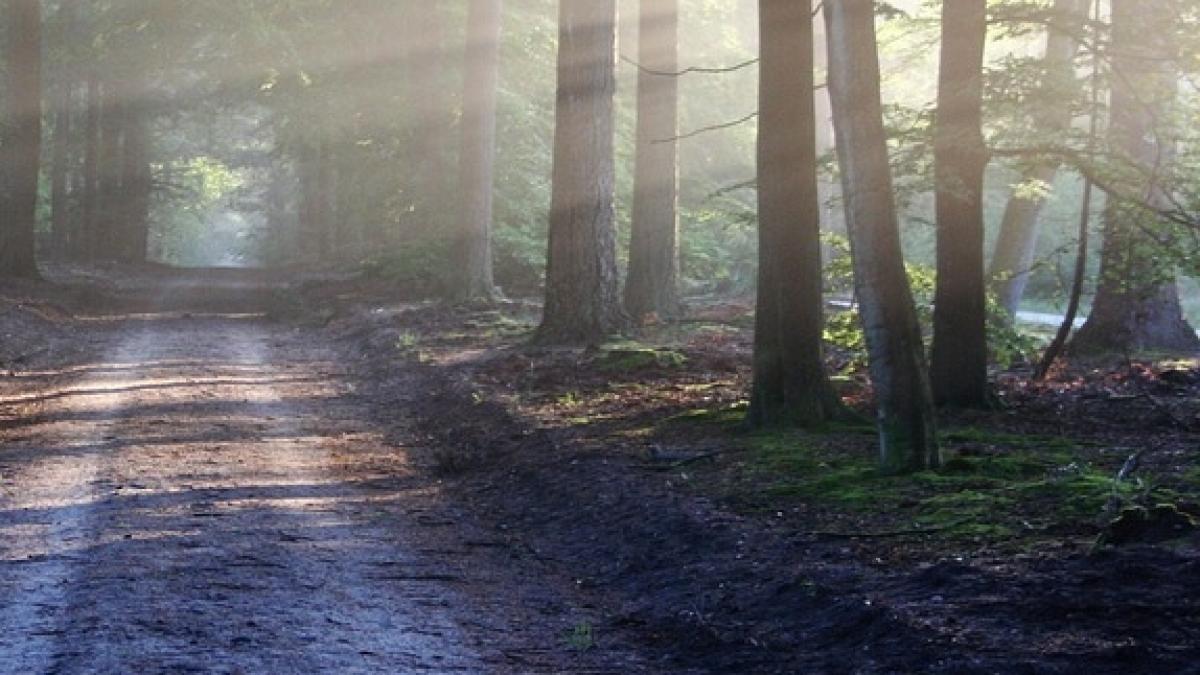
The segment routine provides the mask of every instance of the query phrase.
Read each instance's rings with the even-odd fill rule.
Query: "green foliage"
[[[155,173],[170,186],[170,190],[160,190],[152,206],[151,220],[155,225],[151,246],[161,261],[186,266],[221,264],[237,264],[253,253],[252,242],[245,237],[246,225],[243,215],[228,208],[230,199],[245,186],[247,176],[215,157],[203,155],[175,161],[155,167]]]
[[[1008,319],[994,297],[988,296],[988,337],[994,360],[1004,366],[1031,358],[1040,344],[1037,339],[1016,329]],[[866,366],[866,345],[857,306],[830,312],[827,318],[824,335],[826,342],[850,355],[849,366],[858,369]],[[850,259],[849,245],[845,238],[835,234],[826,234],[823,238],[827,247],[832,253],[825,266],[826,291],[843,297],[853,293],[853,270]],[[936,276],[933,269],[920,264],[908,263],[906,268],[924,335],[930,338],[933,315],[933,301],[936,289]]]
[[[412,298],[441,296],[447,292],[453,272],[450,262],[450,246],[445,240],[432,238],[410,244],[394,252],[389,252],[370,258],[363,263],[363,272],[367,278],[385,281],[394,286],[402,296]]]

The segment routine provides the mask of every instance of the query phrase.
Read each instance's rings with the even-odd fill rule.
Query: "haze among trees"
[[[557,355],[647,358],[647,370],[696,359],[655,340],[697,340],[696,325],[737,374],[738,400],[719,400],[745,434],[815,433],[871,427],[874,477],[940,476],[976,459],[944,430],[1002,416],[1027,395],[1073,396],[1103,379],[1194,368],[1200,345],[1200,0],[421,0],[0,0],[0,278],[15,284],[115,282],[134,271],[232,268],[265,271],[296,285],[352,282],[392,300],[453,313],[534,313],[531,325],[498,354]],[[1150,405],[1182,430],[1195,423],[1170,410],[1169,395],[1146,387],[1122,396]],[[330,290],[323,324],[335,322],[342,296]],[[675,387],[692,394],[709,381],[698,371]],[[573,392],[558,392],[558,407],[573,406]],[[704,322],[736,314],[721,331]],[[464,341],[487,332],[468,322]],[[646,400],[666,390],[644,382]]]
[[[922,448],[932,426],[924,381],[938,405],[991,406],[990,360],[1021,307],[1065,306],[1077,236],[1070,219],[1085,177],[1100,189],[1098,264],[1085,265],[1084,304],[1096,288],[1094,310],[1074,346],[1077,351],[1195,350],[1197,344],[1178,294],[1195,258],[1191,170],[1190,3],[1164,0],[1136,10],[1083,3],[946,3],[939,18],[917,3],[829,8],[827,21],[798,18],[803,3],[732,2],[683,9],[669,1],[615,3],[481,2],[412,5],[367,1],[346,13],[328,3],[123,2],[83,7],[72,3],[6,2],[3,270],[14,276],[36,276],[35,259],[364,268],[452,300],[488,303],[509,294],[545,293],[541,341],[586,344],[631,331],[647,317],[672,321],[687,293],[759,290],[753,418],[758,424],[819,424],[843,414],[823,371],[824,300],[852,297],[862,318],[885,428]],[[937,280],[926,327],[901,277],[904,263]],[[824,265],[850,254],[855,284],[835,290]],[[920,451],[897,465],[936,465],[936,452]],[[940,42],[939,69],[924,46]],[[830,248],[828,237],[846,237],[851,246]],[[1092,117],[1102,138],[1086,138]],[[755,9],[766,24],[756,37]]]

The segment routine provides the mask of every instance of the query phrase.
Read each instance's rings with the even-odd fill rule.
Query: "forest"
[[[1075,673],[1197,673],[1200,652],[1200,0],[0,0],[0,672],[25,673]]]

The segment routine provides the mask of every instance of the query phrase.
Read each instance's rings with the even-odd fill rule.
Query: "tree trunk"
[[[943,32],[935,138],[937,246],[937,283],[935,299],[931,379],[936,403],[960,407],[985,407],[992,402],[987,370],[988,360],[986,295],[984,276],[984,220],[983,199],[984,177],[988,156],[982,133],[983,74],[982,70],[987,28],[987,0],[957,0],[943,3]]]
[[[1132,354],[1148,351],[1191,353],[1200,350],[1200,341],[1182,314],[1173,263],[1160,261],[1159,244],[1147,231],[1161,225],[1155,214],[1141,205],[1110,193],[1104,216],[1100,279],[1091,314],[1072,343],[1072,353],[1111,353]],[[1109,142],[1111,153],[1138,169],[1119,179],[1124,194],[1135,194],[1152,206],[1170,207],[1156,175],[1176,161],[1176,138],[1163,121],[1171,119],[1177,96],[1177,75],[1170,59],[1171,45],[1145,39],[1149,35],[1167,37],[1175,30],[1173,14],[1168,3],[1112,0],[1111,87]]]
[[[455,243],[458,266],[454,279],[453,299],[462,302],[491,302],[498,296],[494,281],[492,243],[493,221],[494,168],[496,153],[496,123],[502,17],[502,0],[471,0],[469,7],[463,102],[462,145],[460,156],[460,185],[462,204],[460,218],[460,232]]]
[[[1050,136],[1059,136],[1070,128],[1072,120],[1072,108],[1063,104],[1064,97],[1072,95],[1077,88],[1074,63],[1080,45],[1078,37],[1093,0],[1055,0],[1052,23],[1049,27],[1044,62],[1044,78],[1031,122]],[[1009,200],[1003,215],[988,277],[991,290],[1011,321],[1016,315],[1030,276],[1036,250],[1040,216],[1047,200],[1040,194],[1014,193]],[[1017,185],[1052,185],[1057,177],[1058,163],[1040,160],[1022,168]]]
[[[36,256],[36,234],[38,191],[40,172],[42,121],[41,46],[41,0],[9,0],[5,6],[8,29],[5,44],[8,88],[0,102],[4,107],[5,138],[0,154],[3,159],[0,173],[7,184],[7,194],[4,198],[0,236],[0,275],[30,278],[39,277]]]
[[[330,177],[328,168],[327,143],[319,139],[314,141],[301,140],[297,159],[300,188],[299,218],[300,222],[300,250],[308,263],[316,264],[327,261],[329,253],[328,246],[328,232],[331,213],[328,197],[328,184]]]
[[[817,172],[813,18],[811,0],[760,0],[761,42],[758,157],[759,251],[753,385],[749,419],[754,426],[789,424],[811,427],[825,422],[838,414],[842,406],[826,374],[823,356],[823,270],[821,262],[820,213]]]
[[[53,255],[60,258],[68,257],[72,242],[71,197],[69,187],[71,153],[70,153],[72,129],[71,110],[72,89],[70,81],[65,78],[54,89],[51,173],[51,227]]]
[[[334,261],[334,246],[341,229],[337,211],[337,188],[336,159],[332,141],[325,136],[318,140],[316,160],[316,193],[315,197],[317,212],[315,236],[319,263],[327,264]]]
[[[616,0],[562,0],[560,7],[558,75],[544,318],[538,332],[539,341],[557,343],[593,343],[625,327],[627,322],[621,303],[617,265],[614,207],[614,124]]]
[[[882,470],[893,473],[933,468],[941,464],[931,393],[917,314],[905,271],[883,119],[873,0],[842,0],[824,5],[829,46],[829,86],[833,110],[848,232],[851,244],[856,287],[869,354],[871,374],[877,402]]]
[[[672,318],[679,314],[678,279],[678,225],[677,202],[678,176],[677,143],[674,139],[678,134],[678,77],[664,74],[678,70],[678,0],[640,0],[636,151],[629,271],[624,294],[626,311],[636,321],[652,313],[664,318]]]
[[[413,204],[413,231],[408,233],[408,238],[420,240],[435,237],[444,237],[453,225],[453,221],[447,219],[443,205],[453,198],[450,193],[454,173],[447,150],[451,144],[452,121],[453,113],[448,93],[445,4],[444,0],[423,0],[414,4],[408,28],[409,47],[406,54],[408,98],[415,122],[412,139],[416,169]]]
[[[100,85],[95,73],[89,73],[86,82],[86,95],[84,141],[85,145],[82,181],[82,211],[74,251],[77,259],[96,260],[98,251],[100,159],[101,131],[101,112]]]
[[[122,247],[120,261],[128,263],[144,263],[148,252],[150,199],[153,188],[148,157],[148,133],[146,113],[134,104],[129,102],[123,122],[123,136],[124,140],[122,178],[122,198],[124,202],[121,214]]]
[[[122,257],[123,239],[123,212],[124,208],[122,179],[124,164],[122,156],[123,146],[122,136],[125,125],[123,119],[124,107],[119,88],[113,81],[101,83],[100,106],[100,126],[99,177],[97,193],[97,211],[96,250],[98,258],[104,260],[117,260]]]

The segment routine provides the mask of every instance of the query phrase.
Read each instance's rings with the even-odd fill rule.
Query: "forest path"
[[[428,483],[413,479],[404,453],[386,444],[368,422],[334,353],[312,338],[251,313],[213,314],[160,311],[122,317],[105,357],[41,388],[6,389],[0,406],[0,672],[273,672],[505,672],[513,650],[496,649],[478,634],[502,636],[515,609],[471,606],[480,586],[497,583],[470,561],[472,542],[430,502]],[[159,304],[164,307],[189,306],[188,295],[210,306],[212,288],[182,281],[164,288]],[[505,592],[520,606],[520,589]],[[540,671],[536,659],[521,667]]]

